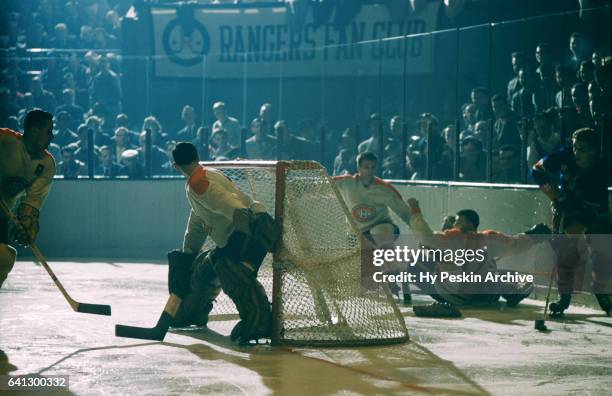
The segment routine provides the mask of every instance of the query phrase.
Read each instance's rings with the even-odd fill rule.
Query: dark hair
[[[378,161],[377,157],[374,153],[370,152],[363,152],[365,153],[360,153],[357,157],[356,161],[358,166],[361,166],[364,161],[371,161],[376,162]]]
[[[27,134],[29,130],[34,127],[44,127],[48,121],[52,122],[54,116],[50,113],[40,109],[34,109],[28,112],[24,120],[24,134]]]
[[[599,149],[599,136],[598,132],[591,128],[581,128],[577,130],[572,134],[572,139],[578,142],[583,142],[587,144],[594,149]]]
[[[178,142],[172,151],[173,161],[179,166],[187,165],[193,162],[197,162],[199,159],[198,153],[196,147],[192,143],[188,142]]]
[[[464,209],[457,212],[456,215],[465,217],[469,222],[473,224],[475,228],[478,228],[479,224],[479,216],[477,212],[471,209]]]
[[[516,51],[512,53],[512,58],[522,58],[524,61],[527,58],[524,52],[520,51]]]
[[[471,92],[474,93],[480,93],[488,95],[489,92],[487,88],[482,86],[477,87],[473,88]]]

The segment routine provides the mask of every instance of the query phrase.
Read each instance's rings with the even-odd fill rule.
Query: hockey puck
[[[535,320],[535,329],[539,331],[548,331],[548,329],[545,323],[545,320],[541,319],[537,320]]]

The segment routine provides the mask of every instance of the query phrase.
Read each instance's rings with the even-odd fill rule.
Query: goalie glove
[[[18,209],[17,214],[19,224],[14,226],[12,230],[12,236],[15,241],[23,246],[27,246],[36,240],[39,230],[39,210],[27,204],[21,204]]]

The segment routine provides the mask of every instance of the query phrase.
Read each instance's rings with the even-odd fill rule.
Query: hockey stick
[[[128,326],[119,324],[115,326],[115,336],[120,337],[142,339],[162,341],[164,338],[175,317],[182,302],[182,299],[172,292],[169,297],[162,313],[156,325],[151,328]]]
[[[62,294],[75,312],[86,313],[111,316],[111,305],[81,303],[76,301],[69,295],[48,264],[42,253],[34,242],[30,242],[29,247],[37,259],[45,269],[52,279]],[[21,223],[17,219],[3,199],[0,199],[0,207],[7,218],[17,227],[21,227]]]

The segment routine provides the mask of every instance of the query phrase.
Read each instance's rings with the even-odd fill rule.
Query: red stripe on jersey
[[[390,183],[387,182],[377,177],[374,178],[374,183],[377,185],[381,185],[386,187],[390,189],[401,199],[402,197],[398,190]]]
[[[199,195],[204,194],[207,190],[210,184],[206,177],[206,169],[202,167],[198,167],[191,176],[188,181],[188,185]]]
[[[14,137],[18,139],[21,139],[23,135],[22,134],[7,128],[0,128],[0,134]]]
[[[345,179],[352,178],[356,179],[356,175],[352,175],[348,174],[349,175],[345,175],[333,176],[334,181],[335,180],[341,180]]]

